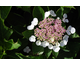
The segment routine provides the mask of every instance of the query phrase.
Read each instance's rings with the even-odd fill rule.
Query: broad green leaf
[[[57,16],[60,17],[61,20],[63,16],[63,12],[61,8],[59,8],[56,12]]]
[[[37,54],[39,52],[44,52],[44,48],[42,46],[38,46],[34,43],[32,43],[32,50],[33,54]]]
[[[30,7],[32,6],[17,6],[15,7],[20,8],[25,11],[31,13],[30,11],[31,11]]]
[[[5,38],[6,39],[10,39],[8,38],[12,35],[13,31],[14,30],[10,29],[6,26],[5,27],[4,20],[0,19],[0,40],[3,40]]]
[[[17,49],[21,46],[21,42],[18,40],[15,44],[13,40],[13,39],[8,40],[10,41],[5,40],[4,44],[5,46],[5,50],[10,50]]]
[[[69,58],[67,59],[71,58],[75,58],[76,57],[78,52],[79,52],[80,46],[80,42],[77,42],[77,39],[75,43],[75,39],[71,39],[73,40],[69,40],[69,42],[68,42],[66,47],[71,51],[69,52],[64,51],[61,49],[57,58],[59,59],[59,58],[63,59],[64,58]]]
[[[39,6],[35,6],[33,10],[33,17],[39,18],[37,19],[40,21],[44,19],[44,10]]]
[[[0,6],[0,18],[5,19],[6,19],[11,9],[11,6]]]
[[[32,6],[22,6],[21,9],[30,13],[30,7]]]
[[[30,36],[34,34],[34,31],[32,30],[27,30],[23,32],[22,31],[23,36],[27,39],[29,39]]]
[[[75,33],[71,35],[70,34],[70,38],[78,38],[80,36],[76,33]]]
[[[60,52],[56,52],[52,51],[53,56],[56,58],[57,58],[57,57],[59,53]]]
[[[44,52],[45,55],[48,59],[51,54],[52,52],[53,51],[47,48],[46,49],[45,47]]]
[[[75,7],[73,6],[60,6],[66,8],[70,8],[71,10],[71,8],[75,9]]]

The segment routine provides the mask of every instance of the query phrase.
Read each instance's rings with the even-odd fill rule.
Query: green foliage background
[[[80,33],[79,28],[80,30],[80,22],[79,24],[80,20],[79,21],[80,17],[80,7],[68,6],[56,6],[58,7],[54,6],[0,6],[0,58],[3,59],[71,59],[80,58],[78,55],[80,54],[80,36],[79,38]],[[33,31],[29,31],[27,30],[27,26],[30,25],[30,24],[34,17],[37,17],[39,20],[40,21],[44,19],[44,13],[50,10],[54,10],[58,17],[62,18],[63,14],[66,13],[68,14],[69,23],[68,23],[63,26],[68,27],[70,25],[71,25],[76,28],[76,33],[70,36],[69,41],[67,45],[63,47],[62,46],[59,52],[57,52],[57,53],[52,50],[50,50],[46,47],[47,48],[44,48],[40,46],[36,46],[35,43],[33,43],[29,42],[29,38],[33,33]],[[28,54],[23,52],[23,49],[27,46],[29,46],[31,50],[30,54],[29,52]],[[40,54],[37,54],[41,52],[45,52],[41,55],[38,55]]]

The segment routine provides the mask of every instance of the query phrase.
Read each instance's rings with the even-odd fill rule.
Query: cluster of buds
[[[50,15],[54,17],[56,17],[56,15],[53,10],[52,10],[45,12],[45,15],[44,20],[43,20],[39,22],[38,23],[38,19],[36,18],[32,19],[34,20],[32,21],[30,26],[27,26],[28,31],[29,30],[33,30],[34,29],[34,35],[31,35],[30,39],[29,37],[29,41],[34,42],[36,42],[36,45],[39,46],[47,47],[47,45],[49,49],[53,49],[56,53],[57,52],[60,50],[60,46],[62,46],[62,47],[66,45],[67,45],[68,40],[69,36],[69,35],[74,34],[76,30],[75,29],[74,27],[70,26],[67,28],[67,30],[63,27],[62,26],[62,20],[64,23],[68,23],[69,21],[69,20],[65,18],[67,18],[67,14],[65,14],[63,15],[63,19],[61,20],[58,16],[56,19],[48,17],[50,16]],[[39,26],[36,28],[35,29],[33,28],[37,25]],[[65,35],[63,34],[68,33]]]

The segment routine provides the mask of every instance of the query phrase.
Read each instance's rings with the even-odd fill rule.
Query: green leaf
[[[70,34],[70,38],[78,38],[80,36],[76,33],[75,33],[71,35]]]
[[[40,21],[44,19],[44,10],[39,6],[35,6],[33,10],[33,17],[39,18],[37,19],[40,20]]]
[[[18,40],[18,41],[12,45],[12,49],[18,49],[21,45],[21,43],[19,39]]]
[[[44,52],[44,48],[42,46],[38,46],[34,43],[32,43],[32,50],[33,54],[36,54],[40,52]]]
[[[0,18],[5,19],[6,19],[11,9],[11,6],[0,6]]]
[[[4,20],[0,19],[0,40],[3,40],[5,38],[6,39],[10,39],[8,38],[12,35],[13,31],[14,30],[10,29],[6,26],[5,27]]]
[[[5,45],[5,49],[8,50],[18,49],[21,45],[21,43],[19,39],[18,40],[15,44],[13,40],[13,39],[8,40],[10,41],[5,40],[4,45]]]
[[[23,36],[28,40],[30,36],[34,34],[34,31],[32,30],[27,30],[23,32],[22,31]]]
[[[56,52],[52,51],[53,56],[56,58],[57,58],[57,57],[59,53],[60,52]]]
[[[46,57],[47,57],[48,59],[51,54],[52,52],[53,51],[47,48],[45,48],[44,51]]]
[[[22,6],[21,9],[30,13],[31,10],[30,9],[31,6]]]
[[[75,9],[75,7],[73,6],[60,6],[66,8],[70,8],[71,10],[71,8]]]
[[[61,8],[59,8],[56,12],[57,16],[60,17],[61,20],[63,16],[63,12]]]

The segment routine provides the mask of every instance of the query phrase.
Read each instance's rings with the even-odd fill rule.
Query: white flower
[[[56,46],[60,46],[59,42],[56,42]]]
[[[29,39],[30,42],[35,42],[36,40],[36,38],[33,34]]]
[[[60,49],[60,47],[58,46],[53,46],[53,48],[54,52],[58,52]]]
[[[73,27],[71,27],[71,32],[73,35],[76,31],[77,30]]]
[[[66,30],[66,33],[69,35],[71,35],[71,32],[68,30]]]
[[[43,18],[47,18],[50,14],[50,11],[46,11],[48,12],[45,12],[45,17]]]
[[[65,14],[64,13],[63,18],[67,18],[67,14]]]
[[[65,22],[68,23],[70,21],[67,19],[65,19]]]
[[[53,45],[51,44],[49,44],[48,47],[49,49],[53,49]]]
[[[66,40],[68,42],[69,35],[68,37],[68,35],[64,35],[63,40]]]
[[[66,31],[68,35],[73,34],[77,31],[76,30],[74,27],[70,26],[69,26]]]
[[[45,47],[49,45],[50,44],[46,41],[45,41],[41,43],[41,46]]]
[[[31,25],[32,25],[36,26],[38,23],[38,19],[36,18],[35,17],[31,23]]]
[[[32,50],[28,47],[28,46],[22,50],[25,52],[28,53]]]
[[[64,18],[61,20],[65,23],[68,23],[69,21],[69,20]]]
[[[39,40],[37,41],[36,42],[37,47],[38,46],[41,45],[41,41]]]
[[[64,18],[62,20],[65,24],[65,18]]]
[[[72,25],[68,26],[69,27],[66,29],[70,31],[72,26],[70,26]]]
[[[54,17],[56,17],[56,15],[54,11],[52,10],[50,10],[50,15]]]
[[[61,45],[62,47],[66,45],[67,45],[67,41],[66,40],[62,40],[60,43],[60,47]]]
[[[28,26],[27,27],[28,30],[33,30],[34,29],[34,25],[30,25]]]

